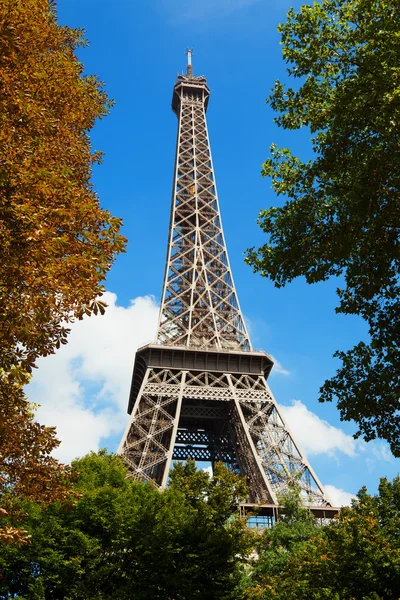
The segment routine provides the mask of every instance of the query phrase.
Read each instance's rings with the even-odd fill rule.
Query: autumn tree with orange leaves
[[[34,500],[49,501],[66,492],[66,469],[49,456],[58,443],[53,430],[34,423],[33,414],[21,387],[28,382],[37,358],[51,354],[67,341],[68,323],[81,316],[104,311],[104,304],[98,300],[103,291],[102,283],[117,253],[124,250],[125,240],[120,233],[121,221],[102,208],[90,181],[93,164],[101,161],[101,153],[93,150],[88,135],[96,120],[108,114],[111,103],[97,77],[83,75],[83,67],[76,57],[75,50],[85,45],[83,31],[57,25],[55,3],[48,0],[3,0],[0,4],[0,251],[2,268],[0,274],[0,490],[3,516],[10,521],[1,531],[5,540],[19,535],[12,523],[11,507],[21,494]]]

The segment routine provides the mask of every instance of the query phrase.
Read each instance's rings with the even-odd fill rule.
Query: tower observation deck
[[[267,383],[273,362],[267,353],[253,350],[239,304],[228,258],[221,220],[207,127],[206,114],[210,92],[205,77],[195,77],[192,72],[191,51],[188,51],[187,75],[178,75],[173,91],[172,109],[178,118],[178,129],[166,269],[155,343],[139,348],[135,358],[128,411],[131,416],[118,451],[127,463],[134,478],[165,488],[172,461],[191,458],[213,464],[221,460],[234,471],[246,477],[249,490],[248,505],[260,504],[273,509],[279,505],[279,497],[295,478],[300,487],[303,500],[317,514],[328,516],[334,511],[316,475],[291,434]]]

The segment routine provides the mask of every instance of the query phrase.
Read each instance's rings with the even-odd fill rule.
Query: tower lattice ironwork
[[[279,505],[279,498],[293,478],[297,479],[306,503],[318,507],[331,506],[317,477],[295,441],[266,382],[273,364],[267,353],[253,350],[239,304],[231,272],[222,228],[206,121],[206,113],[210,91],[205,78],[192,76],[191,51],[188,51],[187,74],[178,76],[173,93],[172,108],[178,118],[178,128],[174,180],[167,259],[161,307],[155,343],[139,349],[136,354],[128,410],[131,417],[119,448],[135,479],[151,482],[162,489],[166,486],[172,460],[192,459],[213,463],[221,461],[246,477],[250,492],[249,503]]]

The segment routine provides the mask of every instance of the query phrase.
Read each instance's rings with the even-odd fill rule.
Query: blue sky
[[[325,378],[332,376],[339,364],[331,356],[336,349],[349,349],[367,334],[360,318],[335,315],[337,280],[310,286],[300,279],[279,290],[244,264],[245,249],[263,243],[265,237],[255,224],[259,209],[279,204],[267,180],[260,178],[261,163],[268,157],[270,143],[287,146],[305,158],[310,152],[308,131],[286,132],[274,126],[272,111],[264,102],[275,79],[287,79],[276,27],[290,6],[299,7],[300,1],[276,0],[58,0],[59,24],[85,28],[90,45],[78,53],[87,73],[99,75],[115,105],[109,117],[98,123],[91,135],[94,148],[106,152],[103,164],[95,169],[93,183],[103,206],[124,220],[124,234],[129,240],[127,253],[118,258],[106,282],[110,307],[108,315],[74,325],[69,346],[43,361],[28,390],[32,399],[40,403],[39,417],[50,424],[56,424],[62,443],[58,455],[67,460],[90,449],[106,446],[115,451],[127,418],[125,414],[135,346],[152,341],[164,272],[177,120],[170,107],[175,75],[185,69],[184,49],[194,47],[194,73],[206,76],[212,93],[207,115],[223,223],[233,273],[243,313],[249,325],[253,346],[267,350],[281,365],[268,380],[278,402],[283,405],[291,426],[323,484],[354,494],[364,483],[374,492],[381,476],[394,477],[399,467],[382,441],[367,444],[350,438],[356,427],[351,423],[341,423],[334,404],[318,404],[318,391]]]

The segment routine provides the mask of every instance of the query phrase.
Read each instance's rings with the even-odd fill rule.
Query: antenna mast
[[[185,53],[187,56],[187,76],[188,78],[192,78],[193,77],[192,66],[192,59],[193,49],[190,49],[188,48]]]

